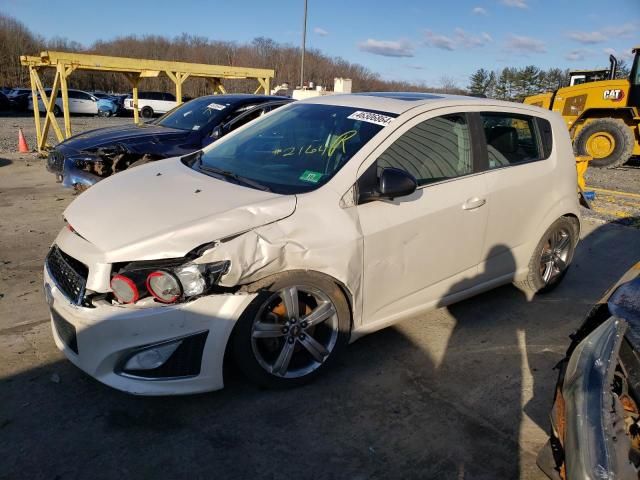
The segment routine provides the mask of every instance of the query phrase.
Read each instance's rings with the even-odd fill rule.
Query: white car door
[[[422,114],[409,121],[383,142],[362,166],[358,175],[360,192],[375,168],[374,179],[387,167],[401,168],[416,177],[419,187],[414,194],[391,201],[374,201],[358,205],[358,213],[363,235],[364,251],[363,319],[365,323],[386,322],[440,303],[445,296],[464,290],[477,284],[476,276],[484,239],[487,218],[485,178],[478,171],[477,156],[472,145],[468,116],[450,109],[440,109],[438,117],[431,113]]]
[[[97,101],[95,101],[93,96],[85,92],[78,91],[77,94],[77,105],[78,113],[93,115],[98,114]]]

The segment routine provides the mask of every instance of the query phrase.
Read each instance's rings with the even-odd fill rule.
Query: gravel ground
[[[0,460],[0,480],[217,478],[234,479],[413,479],[432,478],[545,480],[535,464],[536,454],[547,439],[548,417],[557,372],[552,369],[565,353],[569,335],[582,321],[591,304],[640,257],[640,230],[585,220],[571,270],[556,291],[529,299],[513,286],[505,286],[447,308],[435,310],[369,336],[351,344],[334,369],[308,386],[288,391],[264,391],[252,386],[231,367],[225,377],[225,390],[208,394],[144,399],[112,390],[81,372],[56,349],[51,336],[49,314],[42,290],[42,264],[48,248],[63,224],[61,213],[74,198],[73,191],[62,189],[34,155],[0,154]]]
[[[26,140],[28,145],[31,149],[36,149],[36,130],[33,115],[29,114],[0,114],[0,153],[11,152],[16,152],[17,148],[18,134],[18,128],[22,128]],[[71,121],[73,134],[80,133],[84,131],[109,126],[133,123],[132,117],[86,117],[72,116]],[[55,145],[57,141],[52,128],[50,128],[48,137],[50,144]],[[58,123],[61,129],[64,129],[62,119],[58,119]],[[44,123],[44,117],[40,120]]]

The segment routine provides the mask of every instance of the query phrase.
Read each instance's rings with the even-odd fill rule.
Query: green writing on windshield
[[[331,141],[328,147],[324,145],[315,145],[312,143],[303,145],[299,147],[293,146],[282,148],[277,148],[272,151],[274,156],[278,156],[287,157],[295,155],[311,155],[318,154],[323,155],[326,153],[329,158],[338,150],[341,150],[343,154],[346,153],[346,143],[357,134],[357,130],[351,130],[341,134]]]

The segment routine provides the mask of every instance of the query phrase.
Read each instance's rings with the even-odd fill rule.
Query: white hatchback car
[[[74,89],[68,89],[69,112],[73,114],[96,115],[98,114],[98,98],[87,92]],[[53,107],[53,112],[56,117],[62,115],[63,109],[62,91],[58,91],[57,97]],[[38,105],[40,113],[45,111],[45,106],[38,93]],[[29,98],[28,107],[29,110],[33,110],[33,103],[32,98]],[[44,89],[47,95],[51,95],[51,89]]]
[[[182,394],[223,388],[223,361],[228,351],[248,378],[264,386],[285,387],[306,382],[328,367],[351,340],[417,314],[513,281],[534,292],[554,288],[567,272],[579,235],[579,212],[575,161],[566,127],[558,115],[535,107],[483,99],[425,94],[382,93],[326,96],[289,104],[241,128],[195,154],[151,163],[106,179],[79,196],[64,212],[68,224],[59,234],[45,261],[45,289],[51,312],[55,342],[73,363],[107,385],[136,394]]]

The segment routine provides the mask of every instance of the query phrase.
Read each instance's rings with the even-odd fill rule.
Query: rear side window
[[[414,176],[420,185],[426,184],[466,175],[473,172],[473,167],[468,123],[465,114],[455,114],[429,119],[413,127],[396,140],[377,160],[378,169],[390,167],[402,169]]]
[[[163,96],[163,100],[168,101],[175,101],[176,99],[174,95],[169,93],[163,93],[162,96]]]
[[[84,92],[76,92],[77,97],[76,98],[83,100],[91,100],[91,96],[88,94]]]
[[[487,145],[489,170],[545,159],[548,155],[544,155],[540,136],[536,124],[536,119],[531,116],[506,113],[481,113],[481,119],[485,134]]]

